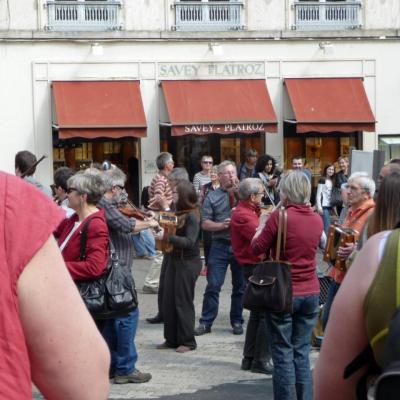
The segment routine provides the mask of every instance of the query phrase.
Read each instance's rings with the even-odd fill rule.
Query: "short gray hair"
[[[239,193],[239,199],[243,200],[247,200],[250,196],[254,194],[258,194],[260,189],[264,187],[260,178],[246,178],[241,181],[241,182],[240,181],[238,195]]]
[[[106,191],[111,191],[112,188],[116,186],[124,186],[126,181],[126,176],[124,172],[120,169],[117,167],[110,169],[103,172],[103,177]]]
[[[224,172],[225,168],[231,165],[232,166],[235,168],[236,168],[236,164],[233,161],[227,160],[223,161],[217,166],[217,173],[219,174]]]
[[[176,167],[168,174],[168,178],[169,180],[178,182],[184,180],[189,181],[189,176],[187,171],[186,168],[182,167]]]
[[[173,160],[173,157],[171,153],[167,152],[162,152],[157,156],[156,161],[157,168],[161,171],[162,170],[163,170],[168,162]]]
[[[85,172],[78,172],[67,180],[68,188],[72,188],[76,189],[79,194],[87,194],[87,203],[92,205],[96,205],[100,200],[106,191],[103,177],[101,173],[96,173],[84,171]]]
[[[303,171],[297,170],[292,170],[282,176],[281,181],[279,185],[279,189],[281,194],[283,198],[287,198],[291,204],[307,204],[310,202],[311,190],[311,184],[308,178]]]
[[[364,191],[368,193],[371,198],[375,195],[376,185],[373,179],[370,178],[367,172],[355,172],[349,176],[348,183],[352,181],[357,181],[357,182]]]

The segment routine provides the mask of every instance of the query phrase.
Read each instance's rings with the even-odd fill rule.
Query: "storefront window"
[[[313,181],[315,185],[318,181],[324,168],[327,164],[336,163],[339,156],[349,156],[351,148],[358,149],[361,143],[356,133],[347,135],[341,134],[327,134],[319,136],[316,132],[312,134],[304,134],[304,137],[298,136],[284,138],[285,157],[285,169],[291,169],[291,160],[293,156],[302,156],[305,160],[305,166],[310,169],[314,178]]]
[[[223,135],[214,134],[198,136],[192,135],[173,137],[170,133],[170,129],[162,127],[160,131],[161,135],[161,147],[162,151],[167,151],[173,154],[176,166],[185,167],[188,171],[191,180],[195,173],[201,169],[200,160],[203,155],[212,155],[215,165],[224,160],[229,160],[233,161],[237,164],[244,162],[246,151],[251,148],[256,149],[259,154],[265,154],[265,133],[259,133],[248,135],[241,134]]]
[[[128,138],[130,139],[111,140],[106,141],[102,140],[82,142],[77,141],[66,143],[58,143],[53,149],[53,163],[54,170],[62,166],[67,166],[76,170],[83,170],[90,167],[93,162],[101,163],[105,160],[108,160],[123,170],[127,176],[126,188],[130,198],[135,204],[139,204],[140,176],[140,152],[139,139],[135,138]]]
[[[395,158],[400,158],[400,135],[397,136],[393,135],[388,136],[384,135],[380,135],[379,138],[378,142],[379,150],[381,150],[385,152],[385,162],[387,162]]]

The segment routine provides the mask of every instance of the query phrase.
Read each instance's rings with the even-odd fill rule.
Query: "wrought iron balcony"
[[[316,2],[298,2],[294,3],[295,19],[295,23],[292,29],[307,30],[330,30],[353,29],[361,27],[361,1],[332,2],[334,1],[320,2],[314,1]]]
[[[48,14],[48,22],[47,29],[51,30],[66,31],[97,31],[116,30],[121,29],[119,18],[121,5],[120,1],[65,1],[55,0],[46,2]]]
[[[241,1],[227,2],[220,1],[206,2],[184,1],[186,2],[176,2],[173,6],[175,9],[175,25],[173,29],[185,31],[216,31],[239,30],[244,28],[241,22],[241,15],[243,4]]]

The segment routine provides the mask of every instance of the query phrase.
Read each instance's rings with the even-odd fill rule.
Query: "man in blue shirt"
[[[235,193],[238,183],[235,165],[232,161],[223,161],[218,167],[218,174],[221,187],[208,194],[203,204],[202,211],[202,229],[212,232],[212,242],[209,256],[208,265],[207,286],[204,295],[202,313],[198,326],[195,331],[196,336],[211,332],[211,327],[218,313],[219,301],[219,294],[223,285],[228,265],[230,265],[232,276],[232,289],[230,319],[234,334],[243,334],[242,297],[244,292],[245,284],[242,268],[235,258],[232,250],[230,232],[230,224],[231,210],[235,202]]]
[[[300,170],[306,175],[310,182],[311,182],[311,180],[312,174],[310,170],[306,168],[304,168],[303,161],[303,157],[301,156],[293,156],[292,159],[292,169],[295,170]]]

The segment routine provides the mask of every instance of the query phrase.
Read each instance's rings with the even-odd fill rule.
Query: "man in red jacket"
[[[252,274],[256,264],[263,260],[264,255],[256,256],[253,255],[250,245],[259,223],[260,207],[265,190],[261,180],[257,178],[246,178],[239,184],[239,203],[232,213],[230,226],[231,232],[232,248],[236,259],[243,267],[244,276],[248,280]],[[271,362],[270,341],[265,312],[251,311],[247,328],[241,368],[244,370],[249,370],[260,373],[271,374],[273,368]]]

